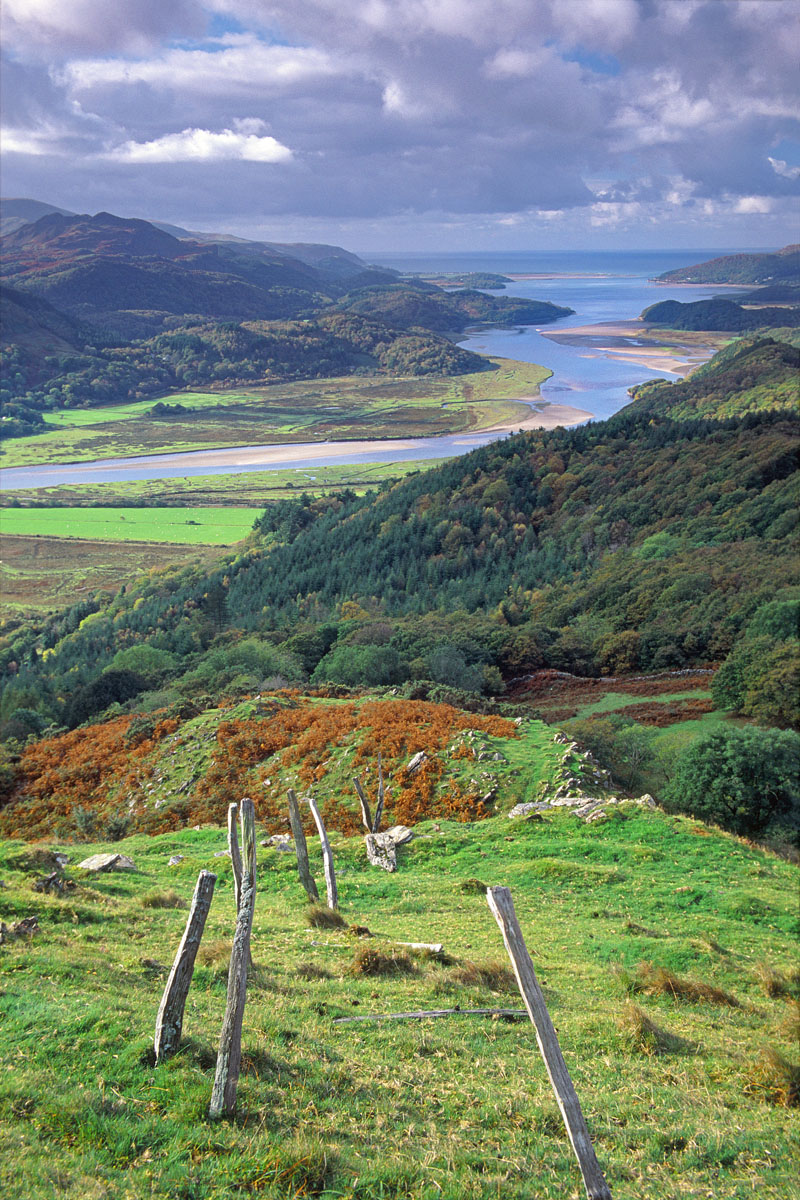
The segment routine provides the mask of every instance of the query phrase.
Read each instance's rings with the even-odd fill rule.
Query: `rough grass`
[[[784,1200],[796,1192],[798,1110],[779,1101],[780,1082],[760,1083],[753,1074],[765,1041],[790,1065],[796,1058],[789,997],[765,995],[754,968],[761,961],[788,978],[795,965],[795,868],[716,829],[698,839],[693,821],[635,809],[601,826],[585,826],[561,811],[534,825],[500,817],[470,825],[447,820],[419,823],[392,876],[366,865],[362,837],[332,836],[343,918],[370,926],[375,941],[356,943],[346,931],[311,928],[292,856],[261,846],[237,1118],[211,1125],[207,1113],[226,994],[228,958],[235,914],[230,866],[213,855],[227,846],[224,826],[129,838],[113,847],[132,857],[138,870],[81,881],[64,897],[31,891],[30,846],[0,842],[0,919],[8,925],[36,913],[41,932],[0,946],[0,1011],[5,1069],[0,1075],[0,1190],[12,1200],[239,1200],[250,1195],[272,1200],[317,1195],[326,1200],[579,1200],[582,1185],[529,1023],[456,1015],[438,1020],[333,1024],[337,1017],[457,1007],[498,1007],[490,980],[458,985],[450,975],[458,966],[504,961],[503,942],[483,895],[460,890],[469,878],[508,886],[600,1159],[616,1200],[685,1200],[688,1196]],[[188,1001],[181,1048],[168,1063],[152,1066],[152,1032],[165,976],[183,932],[185,911],[142,907],[143,895],[172,890],[188,901],[201,868],[219,875]],[[631,972],[657,948],[659,966],[738,996],[739,1009],[640,994],[635,1003],[656,1029],[656,1051],[642,1051],[618,1025],[624,1000],[607,978],[613,964]],[[407,956],[418,969],[379,975],[350,974],[353,957],[364,946]],[[416,961],[400,941],[443,942],[450,961]],[[34,849],[69,853],[68,879],[82,856],[108,847],[47,843]],[[758,920],[731,900],[744,894],[759,902],[770,920]],[[542,859],[574,866],[573,874],[536,872]],[[319,841],[309,838],[312,873],[323,878]],[[664,933],[657,942],[625,923]],[[585,865],[603,869],[587,888]]]
[[[156,890],[149,892],[142,896],[139,902],[145,908],[162,909],[187,908],[187,901],[173,889],[166,890]]]
[[[363,944],[356,952],[347,972],[354,976],[379,977],[411,974],[417,969],[414,961],[406,951],[388,947],[382,948]]]
[[[648,1016],[641,1007],[629,1000],[624,1005],[618,1021],[620,1030],[633,1049],[644,1054],[653,1055],[685,1052],[693,1048],[692,1044],[664,1029]]]
[[[642,961],[637,970],[638,989],[652,996],[664,995],[676,1000],[694,1003],[707,1003],[731,1007],[739,1007],[739,1001],[730,993],[707,982],[681,978],[669,969]]]

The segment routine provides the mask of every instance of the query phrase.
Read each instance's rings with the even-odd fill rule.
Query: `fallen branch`
[[[451,1008],[447,1009],[363,1015],[334,1019],[333,1024],[336,1024],[392,1020],[435,1019],[456,1015],[471,1016],[495,1016],[505,1019],[514,1020],[527,1018],[528,1014],[526,1010],[500,1008],[488,1009],[484,1008],[472,1009]]]

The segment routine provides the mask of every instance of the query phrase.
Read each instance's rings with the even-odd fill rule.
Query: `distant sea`
[[[554,277],[517,280],[491,295],[539,299],[575,309],[574,315],[549,325],[483,331],[465,338],[460,344],[474,352],[537,363],[552,370],[554,375],[539,388],[544,400],[590,411],[598,419],[605,419],[629,402],[628,388],[655,376],[677,378],[664,371],[615,360],[601,353],[581,347],[559,345],[542,334],[546,331],[594,323],[636,319],[646,307],[660,300],[701,300],[720,293],[720,287],[671,287],[650,282],[660,273],[728,254],[756,251],[737,249],[597,251],[364,254],[366,261],[410,274],[440,274],[490,272],[508,275],[540,274]],[[735,295],[734,289],[725,289],[725,294]]]

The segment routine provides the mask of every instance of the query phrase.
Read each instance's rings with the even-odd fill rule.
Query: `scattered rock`
[[[390,873],[396,871],[397,867],[396,850],[396,845],[393,838],[384,833],[366,834],[365,841],[368,860],[372,864],[380,867]]]
[[[66,890],[76,887],[73,880],[66,880],[60,870],[34,881],[32,885],[34,891],[48,893],[52,893],[63,895]]]
[[[421,766],[423,762],[427,759],[427,755],[425,751],[420,751],[412,757],[407,765],[406,770],[409,775],[413,775]]]
[[[528,802],[519,804],[515,806],[509,811],[508,816],[510,818],[526,817],[532,814],[547,810],[552,807],[550,803],[544,801],[540,802]]]
[[[414,835],[412,830],[405,825],[399,824],[385,831],[385,836],[391,837],[397,847],[398,846],[406,843],[412,839]]]
[[[113,870],[136,870],[133,860],[126,856],[119,853],[104,853],[91,856],[78,864],[79,868],[97,873]]]
[[[230,857],[230,850],[224,849],[213,853],[213,857]],[[262,842],[261,844],[263,845],[267,844]]]
[[[168,866],[177,865],[184,860],[184,855],[177,854],[170,857],[168,861]]]
[[[12,938],[21,937],[26,937],[30,938],[39,931],[38,916],[30,916],[23,919],[13,925],[10,929],[2,922],[0,922],[0,945],[9,942]]]

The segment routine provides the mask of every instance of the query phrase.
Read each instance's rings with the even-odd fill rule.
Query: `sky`
[[[108,211],[258,239],[332,242],[363,252],[651,248],[778,247],[799,239],[800,137],[798,82],[800,27],[798,0],[3,0],[2,194],[31,197],[77,212]]]

